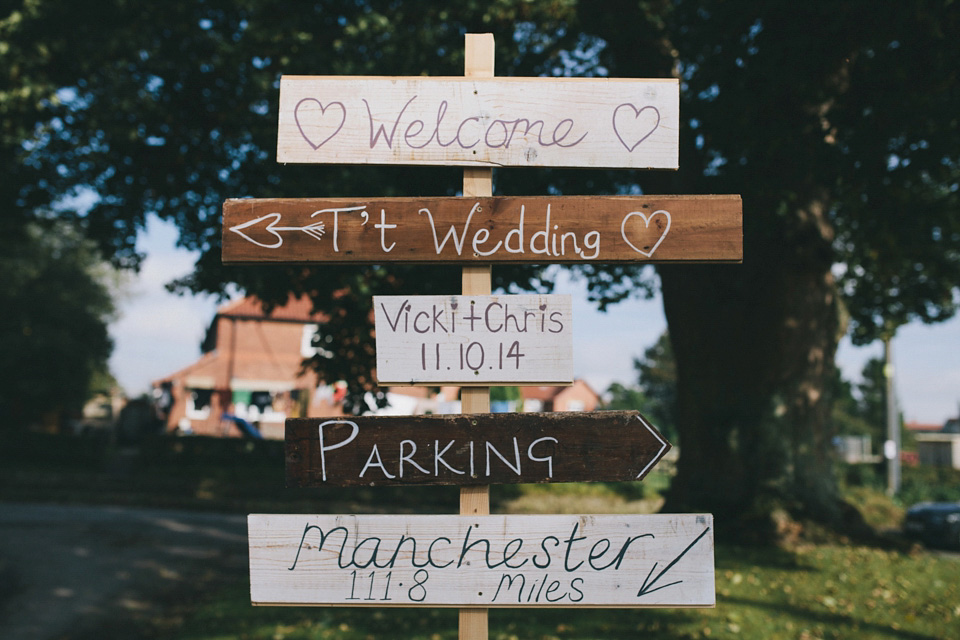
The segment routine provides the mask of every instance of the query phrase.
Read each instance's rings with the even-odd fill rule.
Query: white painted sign
[[[435,515],[253,515],[248,516],[251,599],[257,605],[409,606],[452,607],[713,607],[715,603],[713,524],[710,514],[658,515],[499,515],[477,516]]]
[[[678,165],[679,85],[675,79],[537,78],[285,76],[281,79],[278,138],[278,161],[300,163],[351,163],[486,166],[561,166],[677,169]]]
[[[572,334],[572,301],[570,295],[492,295],[488,296],[374,296],[378,385],[452,384],[463,385],[571,384],[573,379]]]

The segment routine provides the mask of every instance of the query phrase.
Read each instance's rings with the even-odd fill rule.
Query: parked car
[[[926,546],[960,548],[960,502],[926,502],[914,505],[907,510],[904,525],[904,532],[908,537],[922,541]]]

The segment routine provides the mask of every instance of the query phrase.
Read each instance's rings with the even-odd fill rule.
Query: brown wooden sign
[[[716,196],[604,196],[443,198],[289,199],[229,199],[223,205],[223,262],[229,264],[262,263],[495,263],[742,262],[742,207],[739,195]]]
[[[287,485],[293,487],[410,485],[477,485],[523,483],[625,481],[642,479],[672,446],[638,411],[603,411],[599,412],[518,413],[457,415],[387,416],[287,419],[285,440]]]

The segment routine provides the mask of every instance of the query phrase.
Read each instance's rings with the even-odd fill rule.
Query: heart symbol
[[[346,117],[346,110],[343,102],[335,101],[324,105],[318,100],[314,98],[303,98],[296,105],[294,111],[294,118],[301,135],[315,151],[339,133],[344,125]],[[340,113],[339,123],[334,127],[335,118],[325,118],[327,110],[333,107],[339,107]],[[321,138],[324,132],[331,130],[334,130],[317,144],[312,140]],[[308,130],[314,134],[313,138],[308,134]]]
[[[654,106],[650,105],[637,109],[633,104],[623,103],[615,108],[612,117],[612,124],[615,134],[626,149],[631,152],[641,143],[653,134],[659,125],[661,117],[658,109]],[[624,135],[629,139],[637,139],[633,144],[626,142]],[[634,112],[631,117],[630,111]]]
[[[230,227],[230,231],[236,233],[250,242],[261,247],[272,249],[280,247],[284,241],[281,236],[274,228],[281,218],[281,213],[270,213],[238,225]],[[277,239],[273,244],[267,244],[260,242],[244,232],[251,227],[255,227],[267,220],[269,220],[264,230],[271,234]]]
[[[624,241],[636,252],[650,258],[664,240],[671,226],[671,217],[669,212],[665,210],[658,210],[648,215],[638,211],[628,213],[623,219],[621,226],[621,234]],[[628,239],[626,226],[629,219],[634,216],[639,216],[644,222],[644,227],[641,236],[651,236],[650,223],[657,214],[663,214],[666,218],[666,225],[659,233],[659,237],[649,250],[649,251],[639,248],[632,242]],[[650,247],[649,243],[640,242],[641,246],[645,248]],[[655,225],[655,230],[659,230],[659,225]]]

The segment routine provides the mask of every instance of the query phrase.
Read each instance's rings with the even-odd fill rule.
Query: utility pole
[[[887,335],[884,339],[884,351],[885,363],[883,371],[885,379],[886,403],[887,438],[884,447],[884,454],[887,459],[888,495],[893,496],[899,491],[901,482],[900,456],[901,440],[899,418],[894,390],[894,369],[892,353],[892,337]]]

